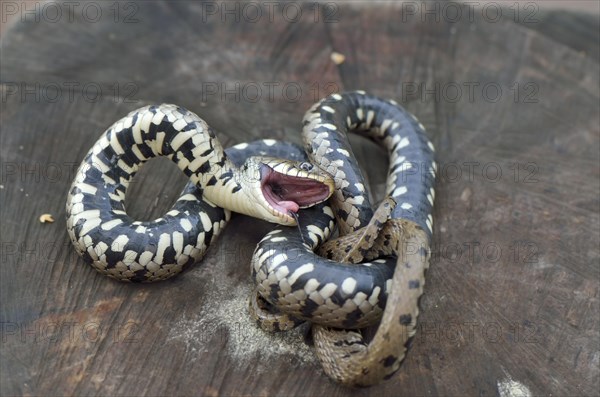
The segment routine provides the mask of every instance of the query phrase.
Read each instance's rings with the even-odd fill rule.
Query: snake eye
[[[299,166],[299,168],[305,171],[309,171],[313,169],[313,165],[310,163],[306,162],[302,162]]]

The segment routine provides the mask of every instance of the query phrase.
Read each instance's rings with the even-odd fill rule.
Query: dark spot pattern
[[[398,358],[392,355],[390,355],[381,360],[381,362],[384,367],[389,367],[393,366],[397,359]]]
[[[420,286],[420,281],[418,280],[410,280],[408,284],[409,289],[418,289]]]
[[[399,323],[404,326],[408,326],[411,325],[412,321],[412,315],[410,314],[401,314],[399,318]]]

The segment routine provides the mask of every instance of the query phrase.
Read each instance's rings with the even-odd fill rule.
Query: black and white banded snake
[[[134,111],[111,126],[94,145],[80,166],[67,198],[67,231],[78,253],[99,272],[124,281],[147,282],[169,278],[201,259],[208,246],[226,224],[232,210],[282,225],[299,227],[279,227],[267,234],[258,245],[252,258],[252,271],[260,295],[285,315],[312,322],[317,354],[327,374],[337,381],[351,385],[370,385],[390,376],[397,370],[405,352],[404,344],[413,333],[428,260],[432,225],[431,210],[433,205],[435,168],[432,146],[417,120],[392,101],[387,101],[358,92],[331,95],[313,106],[304,117],[303,139],[310,163],[303,161],[304,154],[291,144],[269,140],[237,145],[224,151],[210,127],[195,114],[174,105],[149,106]],[[397,203],[386,222],[378,225],[380,231],[360,254],[370,262],[353,265],[337,263],[313,253],[331,234],[337,221],[341,236],[366,226],[373,214],[361,175],[346,136],[349,131],[364,134],[387,148],[390,158],[387,192],[392,204]],[[191,179],[171,210],[161,218],[148,222],[136,222],[126,215],[124,202],[126,190],[131,179],[145,161],[155,156],[168,156]],[[384,316],[374,340],[367,344],[356,330],[376,323]],[[346,249],[343,238],[329,246],[328,256]],[[333,192],[332,208],[325,201]],[[282,161],[275,157],[289,158],[295,162]],[[352,331],[336,330],[328,327],[344,328]]]

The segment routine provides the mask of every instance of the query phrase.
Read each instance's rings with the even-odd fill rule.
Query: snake
[[[329,204],[322,204],[300,211],[299,232],[278,226],[260,241],[253,255],[252,270],[260,297],[276,309],[275,320],[281,315],[311,322],[317,355],[327,375],[341,383],[353,386],[368,386],[390,378],[398,370],[405,355],[406,344],[414,334],[418,309],[418,300],[423,291],[425,271],[428,265],[433,227],[432,211],[435,194],[434,186],[437,167],[434,158],[434,146],[427,137],[423,125],[411,114],[395,102],[357,91],[343,94],[334,94],[314,104],[304,115],[302,137],[309,160],[333,176],[336,187]],[[373,214],[361,173],[347,138],[350,132],[372,139],[387,150],[389,159],[386,193],[393,205],[386,223],[379,226],[378,237],[369,243],[357,236],[372,236],[360,230],[369,226]],[[326,243],[323,253],[331,258],[324,258],[315,252],[332,234],[336,225],[342,238],[332,244]],[[367,343],[358,330],[379,323],[379,327],[372,340]],[[352,251],[360,252],[358,257],[369,261],[354,265],[338,262],[339,258],[352,257]]]
[[[200,117],[186,109],[172,104],[146,106],[131,112],[108,128],[90,149],[78,169],[68,193],[66,203],[67,231],[76,251],[84,260],[101,273],[118,280],[132,282],[150,282],[168,279],[201,260],[207,249],[225,226],[233,211],[282,225],[296,225],[295,211],[322,202],[333,193],[333,181],[329,175],[307,162],[299,162],[261,155],[247,157],[248,153],[291,152],[285,144],[275,145],[275,141],[269,140],[253,144],[242,144],[226,152],[210,126]],[[160,218],[150,221],[136,221],[127,214],[125,205],[126,191],[132,179],[146,161],[159,156],[168,157],[190,180],[170,210]]]
[[[422,273],[428,259],[428,244],[432,231],[433,182],[435,174],[433,148],[416,119],[393,102],[355,92],[341,95],[335,94],[315,104],[304,117],[303,137],[309,161],[291,145],[270,140],[240,145],[224,150],[206,121],[186,109],[168,104],[147,106],[133,111],[107,129],[85,156],[67,195],[67,231],[76,250],[84,260],[101,273],[121,281],[152,282],[170,278],[202,259],[207,249],[225,226],[233,211],[282,225],[262,238],[253,255],[251,269],[261,298],[292,318],[313,322],[317,353],[327,374],[341,383],[356,385],[372,384],[396,369],[401,354],[390,354],[382,360],[377,357],[366,357],[367,366],[359,365],[359,371],[370,379],[358,379],[351,364],[359,356],[339,345],[370,347],[364,342],[354,342],[354,331],[341,331],[336,328],[357,330],[376,323],[383,317],[380,329],[389,321],[386,301],[408,296],[405,290],[394,286],[404,286],[406,274],[398,280],[401,259],[416,272],[407,283],[410,295],[419,299],[424,281]],[[317,255],[314,251],[327,240],[337,225],[342,236],[352,236],[352,232],[368,226],[372,213],[362,177],[345,136],[345,130],[365,133],[389,149],[388,193],[394,204],[388,214],[390,219],[377,225],[380,235],[362,255],[373,259],[369,262],[351,266]],[[172,208],[162,217],[152,221],[135,221],[128,216],[125,207],[125,196],[130,181],[146,161],[157,156],[167,156],[191,179]],[[400,315],[400,325],[414,327],[416,303],[413,298],[408,306],[404,301],[399,307],[411,312]],[[410,165],[419,165],[428,170],[418,178],[406,172]],[[397,351],[389,340],[377,343],[378,351]],[[409,255],[400,243],[415,243],[422,248]],[[339,244],[329,250],[337,252],[343,249]],[[332,207],[324,202],[333,194]]]

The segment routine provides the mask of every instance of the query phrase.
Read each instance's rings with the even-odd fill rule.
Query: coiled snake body
[[[313,321],[316,350],[326,372],[336,380],[353,385],[371,384],[396,371],[404,351],[404,341],[412,334],[424,281],[423,272],[427,264],[432,226],[433,184],[435,172],[433,149],[415,118],[392,102],[356,92],[342,95],[335,94],[314,105],[304,117],[303,138],[311,163],[303,161],[303,154],[289,144],[267,141],[239,145],[224,151],[208,125],[195,114],[174,105],[150,106],[136,110],[109,128],[88,153],[79,170],[67,197],[67,230],[78,253],[100,272],[124,281],[145,282],[168,278],[200,259],[211,242],[225,225],[232,210],[287,226],[299,223],[299,227],[280,227],[267,234],[258,245],[252,260],[252,272],[261,296],[280,311],[294,318]],[[377,225],[379,236],[362,248],[359,256],[372,261],[356,265],[343,264],[318,256],[314,252],[333,232],[336,220],[342,236],[366,226],[373,213],[365,192],[365,185],[345,135],[347,131],[363,133],[385,146],[391,156],[387,190],[393,207],[386,223]],[[132,177],[147,159],[160,155],[170,157],[191,180],[171,210],[161,218],[150,222],[136,222],[126,215],[124,202],[126,189]],[[369,345],[354,331],[333,330],[325,327],[357,329],[376,323],[384,315],[374,340]],[[323,254],[332,257],[349,250],[342,243],[356,238],[359,245],[366,243],[354,234],[325,246]],[[263,155],[293,158],[294,163]],[[332,208],[323,202],[333,193]],[[244,160],[250,154],[262,155]],[[302,207],[299,218],[293,215]]]
[[[260,241],[253,258],[253,271],[261,296],[283,313],[312,322],[317,353],[327,374],[341,383],[364,386],[376,383],[396,372],[404,355],[406,341],[413,335],[418,309],[417,301],[422,293],[424,274],[429,258],[429,242],[432,232],[432,209],[434,197],[434,182],[436,166],[433,157],[433,146],[424,134],[424,128],[415,118],[392,101],[386,101],[360,92],[341,95],[335,94],[314,105],[304,117],[303,140],[310,160],[334,176],[336,187],[332,200],[333,211],[325,204],[304,211],[301,222],[303,238],[283,228],[277,228]],[[368,244],[362,256],[367,259],[396,254],[397,259],[380,259],[352,266],[325,259],[312,253],[332,233],[334,212],[342,235],[366,226],[373,213],[366,194],[362,174],[353,155],[346,133],[351,131],[371,138],[387,149],[390,160],[387,182],[387,193],[396,204],[378,239]],[[368,345],[357,332],[331,330],[325,327],[352,329],[374,324],[382,317],[383,307],[387,307],[373,341]],[[345,244],[337,244],[337,252],[342,254],[353,247]],[[327,254],[335,248],[331,246],[322,253]]]

